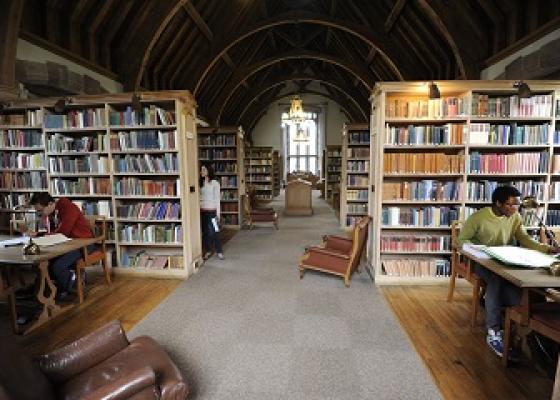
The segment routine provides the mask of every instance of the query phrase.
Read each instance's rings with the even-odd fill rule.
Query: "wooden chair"
[[[368,230],[368,226],[371,219],[368,215],[356,222],[350,239],[338,236],[324,236],[322,246],[313,247],[309,247],[301,258],[299,265],[300,279],[302,279],[306,269],[315,270],[336,275],[342,277],[346,286],[349,287],[352,274],[358,269],[364,248],[367,241]]]
[[[278,224],[278,217],[276,211],[272,208],[252,208],[250,200],[247,195],[242,195],[242,200],[244,213],[243,224],[250,229],[254,229],[254,222],[272,222],[274,226],[277,230],[279,229]]]
[[[87,248],[83,248],[83,258],[76,263],[76,280],[79,299],[79,304],[83,303],[84,295],[84,289],[81,277],[84,272],[86,267],[101,263],[107,285],[111,286],[111,278],[107,260],[106,244],[107,224],[105,216],[91,215],[93,216],[85,216],[96,239],[95,245],[99,247],[90,253]]]
[[[7,304],[10,311],[12,322],[12,327],[14,334],[19,332],[17,321],[17,317],[15,295],[14,287],[11,283],[10,275],[9,271],[4,271],[1,277],[0,284],[0,297],[6,298]]]
[[[453,297],[456,284],[456,280],[458,276],[462,277],[467,281],[472,284],[471,318],[471,326],[475,326],[476,324],[479,306],[480,293],[481,289],[484,285],[484,283],[473,270],[473,268],[470,261],[462,261],[459,252],[459,245],[457,241],[462,222],[458,221],[453,221],[451,228],[452,250],[451,269],[451,273],[447,301],[449,302],[453,301]]]

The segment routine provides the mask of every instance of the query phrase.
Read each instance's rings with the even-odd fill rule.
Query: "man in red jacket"
[[[70,238],[92,238],[93,234],[90,229],[88,222],[79,208],[67,198],[60,198],[56,201],[49,193],[43,192],[37,192],[31,197],[30,204],[33,205],[36,211],[46,218],[47,230],[47,234],[61,233]],[[49,264],[49,273],[56,283],[57,289],[57,299],[62,299],[75,286],[76,275],[72,268],[75,264],[82,256],[81,250],[74,250],[52,260]]]

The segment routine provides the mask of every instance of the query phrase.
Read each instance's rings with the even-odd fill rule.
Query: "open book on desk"
[[[41,237],[36,237],[32,238],[33,242],[40,246],[51,246],[66,242],[72,240],[63,234],[58,234],[48,235]],[[0,241],[0,248],[7,247],[22,245],[29,243],[30,236],[21,236]]]
[[[492,257],[506,264],[529,268],[542,268],[549,267],[554,262],[558,260],[558,259],[550,255],[545,254],[535,250],[514,246],[481,246],[480,249]]]

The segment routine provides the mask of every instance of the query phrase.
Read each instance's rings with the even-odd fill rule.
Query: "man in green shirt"
[[[512,245],[515,241],[524,247],[547,253],[557,252],[559,250],[548,245],[539,243],[530,237],[524,228],[522,218],[518,211],[521,193],[513,186],[500,186],[492,193],[492,206],[477,211],[468,218],[463,226],[458,237],[458,242],[461,247],[466,243],[480,244],[490,246]],[[521,290],[491,271],[479,265],[475,265],[475,272],[486,284],[485,304],[487,333],[487,343],[494,352],[501,357],[503,352],[501,308],[505,306],[512,306],[520,304]]]

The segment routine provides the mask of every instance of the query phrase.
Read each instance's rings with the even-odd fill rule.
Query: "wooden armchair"
[[[354,271],[358,269],[364,248],[367,241],[368,226],[371,219],[368,215],[360,219],[354,227],[351,238],[346,238],[338,236],[324,236],[322,246],[312,247],[307,248],[299,263],[300,279],[302,279],[306,269],[310,269],[332,274],[342,277],[346,286],[349,287],[351,277]]]
[[[95,246],[99,247],[90,253],[87,248],[83,248],[83,258],[76,263],[76,281],[79,300],[79,304],[83,303],[84,295],[84,289],[81,277],[86,267],[101,263],[107,285],[111,286],[111,278],[109,268],[107,262],[106,244],[107,224],[105,216],[91,215],[93,216],[85,216],[96,239]]]
[[[242,199],[244,215],[243,222],[244,225],[249,227],[249,229],[254,229],[254,222],[272,222],[275,228],[278,230],[278,217],[276,211],[272,208],[252,208],[250,200],[247,195],[242,195]]]
[[[484,283],[473,270],[472,262],[462,260],[459,251],[458,237],[462,222],[458,221],[453,221],[451,229],[452,248],[451,273],[447,301],[452,302],[456,283],[457,276],[461,276],[467,281],[472,284],[471,318],[471,326],[475,326],[476,324],[479,306],[480,293],[481,289],[484,285]]]

